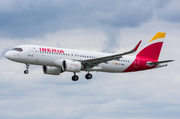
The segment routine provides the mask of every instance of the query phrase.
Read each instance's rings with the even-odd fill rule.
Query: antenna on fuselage
[[[57,42],[56,46],[59,48],[60,48],[60,46]]]

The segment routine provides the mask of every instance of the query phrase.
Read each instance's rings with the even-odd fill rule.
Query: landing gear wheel
[[[28,70],[30,65],[28,63],[24,64],[26,65],[26,71],[25,69],[24,74],[28,74],[30,72]]]
[[[73,75],[75,76],[72,76],[72,80],[74,81],[78,81],[79,77],[77,75]]]
[[[25,69],[24,74],[28,74],[29,72],[30,71],[26,70]]]
[[[91,79],[92,78],[92,74],[88,73],[85,75],[86,80],[87,79]]]

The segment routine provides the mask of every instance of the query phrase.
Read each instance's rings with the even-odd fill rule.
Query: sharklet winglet
[[[139,42],[133,50],[136,51],[137,51],[137,50],[139,47],[142,41],[140,40]]]

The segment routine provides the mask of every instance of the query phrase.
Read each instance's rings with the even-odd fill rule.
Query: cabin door
[[[30,45],[28,48],[28,56],[31,56],[32,58],[33,54],[33,46]]]
[[[139,60],[140,59],[136,58],[134,63],[134,67],[137,68],[139,68]]]

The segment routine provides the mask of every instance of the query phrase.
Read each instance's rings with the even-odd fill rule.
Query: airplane
[[[73,82],[74,81],[78,81],[79,77],[76,74],[77,73],[82,71],[86,71],[87,73],[85,76],[86,79],[91,79],[92,77],[91,71],[104,72],[117,73],[132,72],[145,70],[163,67],[166,66],[168,62],[171,62],[175,60],[168,60],[160,61],[158,60],[161,50],[163,43],[163,38],[165,38],[166,33],[162,32],[158,32],[148,43],[137,55],[130,56],[127,54],[131,54],[137,51],[138,48],[141,43],[141,41],[137,44],[135,48],[127,52],[122,53],[118,54],[114,54],[98,52],[94,52],[78,50],[61,48],[49,47],[45,46],[31,45],[22,45],[14,47],[13,49],[5,53],[5,57],[10,60],[21,63],[25,63],[26,67],[25,74],[29,74],[29,68],[30,64],[35,65],[41,65],[43,70],[44,74],[55,75],[59,75],[64,72],[70,72],[75,73],[72,77]]]

